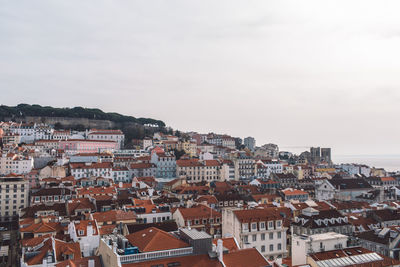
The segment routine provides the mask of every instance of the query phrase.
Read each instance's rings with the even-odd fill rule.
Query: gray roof
[[[210,235],[203,231],[199,231],[195,229],[181,228],[180,231],[187,235],[189,237],[194,240],[201,239],[213,238]]]

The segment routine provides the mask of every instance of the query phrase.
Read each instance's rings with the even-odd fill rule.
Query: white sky
[[[400,154],[398,114],[400,114],[400,1],[233,1],[191,1],[187,0],[137,1],[67,0],[30,1],[0,0],[0,104],[36,103],[41,105],[98,107],[106,111],[114,111],[133,116],[161,119],[174,128],[204,132],[213,131],[243,137],[250,135],[255,137],[258,145],[271,142],[283,147],[320,145],[332,147],[334,154]]]

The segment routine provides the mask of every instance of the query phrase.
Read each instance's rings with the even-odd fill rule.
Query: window
[[[277,238],[280,239],[281,237],[281,232],[278,232],[277,234]]]
[[[269,233],[269,239],[272,240],[273,238],[273,233]]]
[[[248,243],[248,236],[246,235],[247,236],[243,236],[243,241],[244,243]]]
[[[268,228],[271,229],[273,228],[273,221],[269,221],[271,222],[268,222]]]
[[[273,245],[272,243],[269,248],[270,251],[273,251],[274,250]]]
[[[261,236],[261,240],[265,240],[265,233],[262,233]]]
[[[260,224],[260,228],[263,229],[265,229],[265,222],[261,222]]]
[[[276,223],[277,227],[281,227],[282,222],[281,221],[277,221]]]
[[[253,237],[252,238],[253,242],[257,241],[257,235],[255,234],[251,236]]]
[[[276,249],[281,250],[282,248],[282,247],[281,243],[278,243],[278,248]]]
[[[265,252],[265,245],[262,245],[261,248],[261,252]]]
[[[251,230],[256,230],[257,228],[257,223],[252,223],[251,228],[253,229]]]

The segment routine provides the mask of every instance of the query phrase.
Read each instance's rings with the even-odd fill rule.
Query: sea
[[[400,171],[400,155],[332,155],[332,160],[335,164],[348,163],[353,163],[364,164],[370,166],[370,167],[383,168],[387,171],[394,172]]]

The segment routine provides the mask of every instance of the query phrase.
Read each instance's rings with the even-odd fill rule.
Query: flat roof
[[[205,232],[196,230],[196,229],[181,228],[180,231],[181,231],[188,236],[194,240],[198,239],[202,239],[213,238],[210,235]]]
[[[333,239],[344,238],[348,238],[348,236],[334,232],[328,232],[326,233],[316,234],[307,236],[307,239],[310,240],[312,239],[312,241],[320,241]],[[300,235],[299,237],[301,237]]]

